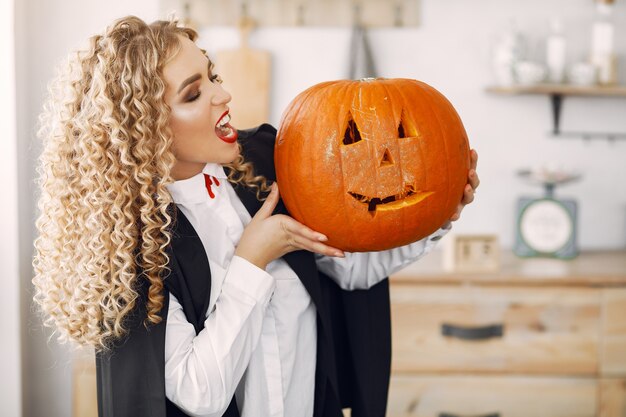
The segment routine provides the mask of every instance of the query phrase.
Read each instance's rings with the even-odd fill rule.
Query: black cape
[[[300,278],[317,308],[317,363],[315,379],[314,417],[342,417],[342,408],[352,408],[352,417],[385,416],[390,373],[391,347],[389,290],[387,278],[368,290],[344,291],[332,279],[317,270],[313,254],[306,251],[288,253],[283,258]],[[177,417],[186,415],[165,397],[164,360],[165,331],[170,291],[181,303],[186,317],[198,333],[202,330],[210,296],[210,269],[204,248],[196,232],[181,211],[173,204],[177,220],[173,226],[172,241],[168,249],[171,273],[165,280],[165,303],[160,313],[161,323],[147,327],[143,325],[147,295],[147,284],[143,283],[140,289],[140,299],[127,321],[128,335],[109,352],[96,354],[98,409],[99,417]],[[274,158],[275,128],[265,124],[254,129],[238,132],[244,158],[254,164],[256,174],[263,175],[271,181],[275,180]],[[252,189],[239,185],[234,188],[252,217],[262,205]],[[224,417],[239,417],[234,398]],[[288,213],[281,200],[274,213]]]

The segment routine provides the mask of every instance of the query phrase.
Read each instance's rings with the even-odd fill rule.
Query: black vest
[[[297,274],[310,295],[317,309],[317,362],[315,382],[314,417],[342,417],[342,408],[351,407],[353,417],[385,416],[390,372],[391,346],[389,295],[388,280],[384,280],[369,290],[344,291],[327,276],[317,270],[313,254],[306,251],[288,253],[283,258]],[[147,284],[143,283],[136,309],[127,318],[128,336],[109,352],[96,355],[98,405],[99,417],[175,417],[187,415],[165,398],[164,357],[165,331],[170,291],[180,302],[187,319],[199,334],[203,327],[210,294],[210,269],[204,248],[196,232],[181,211],[173,205],[177,221],[173,227],[171,244],[168,248],[170,274],[165,280],[165,303],[160,313],[163,322],[146,328],[143,324],[147,295]],[[275,181],[274,146],[276,131],[271,125],[262,125],[257,128],[238,132],[245,159],[253,163],[256,173]],[[255,191],[244,186],[235,186],[238,196],[253,217],[262,204],[256,197]],[[234,397],[224,417],[239,417]],[[288,214],[281,201],[274,212]]]

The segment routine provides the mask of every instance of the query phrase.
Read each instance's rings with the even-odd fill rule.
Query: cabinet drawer
[[[557,378],[498,376],[484,376],[480,377],[468,376],[393,376],[391,382],[387,416],[392,417],[440,417],[444,416],[473,417],[592,417],[596,416],[598,383],[594,378]]]
[[[604,308],[603,321],[603,336],[601,370],[602,375],[617,377],[621,377],[626,376],[626,319],[626,288],[605,288],[603,291],[603,304]]]
[[[599,367],[600,336],[602,331],[601,314],[601,290],[590,288],[542,288],[400,285],[396,284],[391,286],[392,327],[393,347],[392,370],[404,372],[457,372],[522,373],[564,375],[596,375]]]

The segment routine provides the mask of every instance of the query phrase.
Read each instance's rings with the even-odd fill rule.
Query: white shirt
[[[264,271],[242,258],[234,255],[236,245],[251,217],[228,181],[222,166],[208,163],[201,174],[167,186],[174,200],[199,235],[206,252],[211,272],[211,293],[204,329],[196,336],[194,328],[186,319],[180,303],[171,293],[166,328],[165,351],[165,386],[167,398],[188,414],[196,416],[222,416],[235,393],[241,417],[264,416],[312,416],[316,359],[316,310],[311,298],[295,273],[282,258],[271,262]],[[319,269],[331,277],[343,288],[348,290],[369,288],[387,276],[426,254],[449,229],[449,227],[410,245],[386,251],[363,253],[346,253],[345,259],[316,255],[316,262]],[[216,198],[211,198],[205,188],[203,173],[216,177],[221,185],[211,187]]]

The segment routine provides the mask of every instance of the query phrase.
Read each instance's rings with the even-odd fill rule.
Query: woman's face
[[[227,104],[232,98],[221,86],[216,75],[211,73],[208,59],[192,41],[185,37],[179,35],[181,47],[178,53],[164,66],[163,76],[167,86],[164,100],[171,107],[170,125],[173,135],[173,151],[177,161],[172,170],[172,175],[176,180],[188,178],[201,172],[205,164],[210,162],[224,164],[232,162],[238,155],[237,132],[228,122],[230,118]]]

